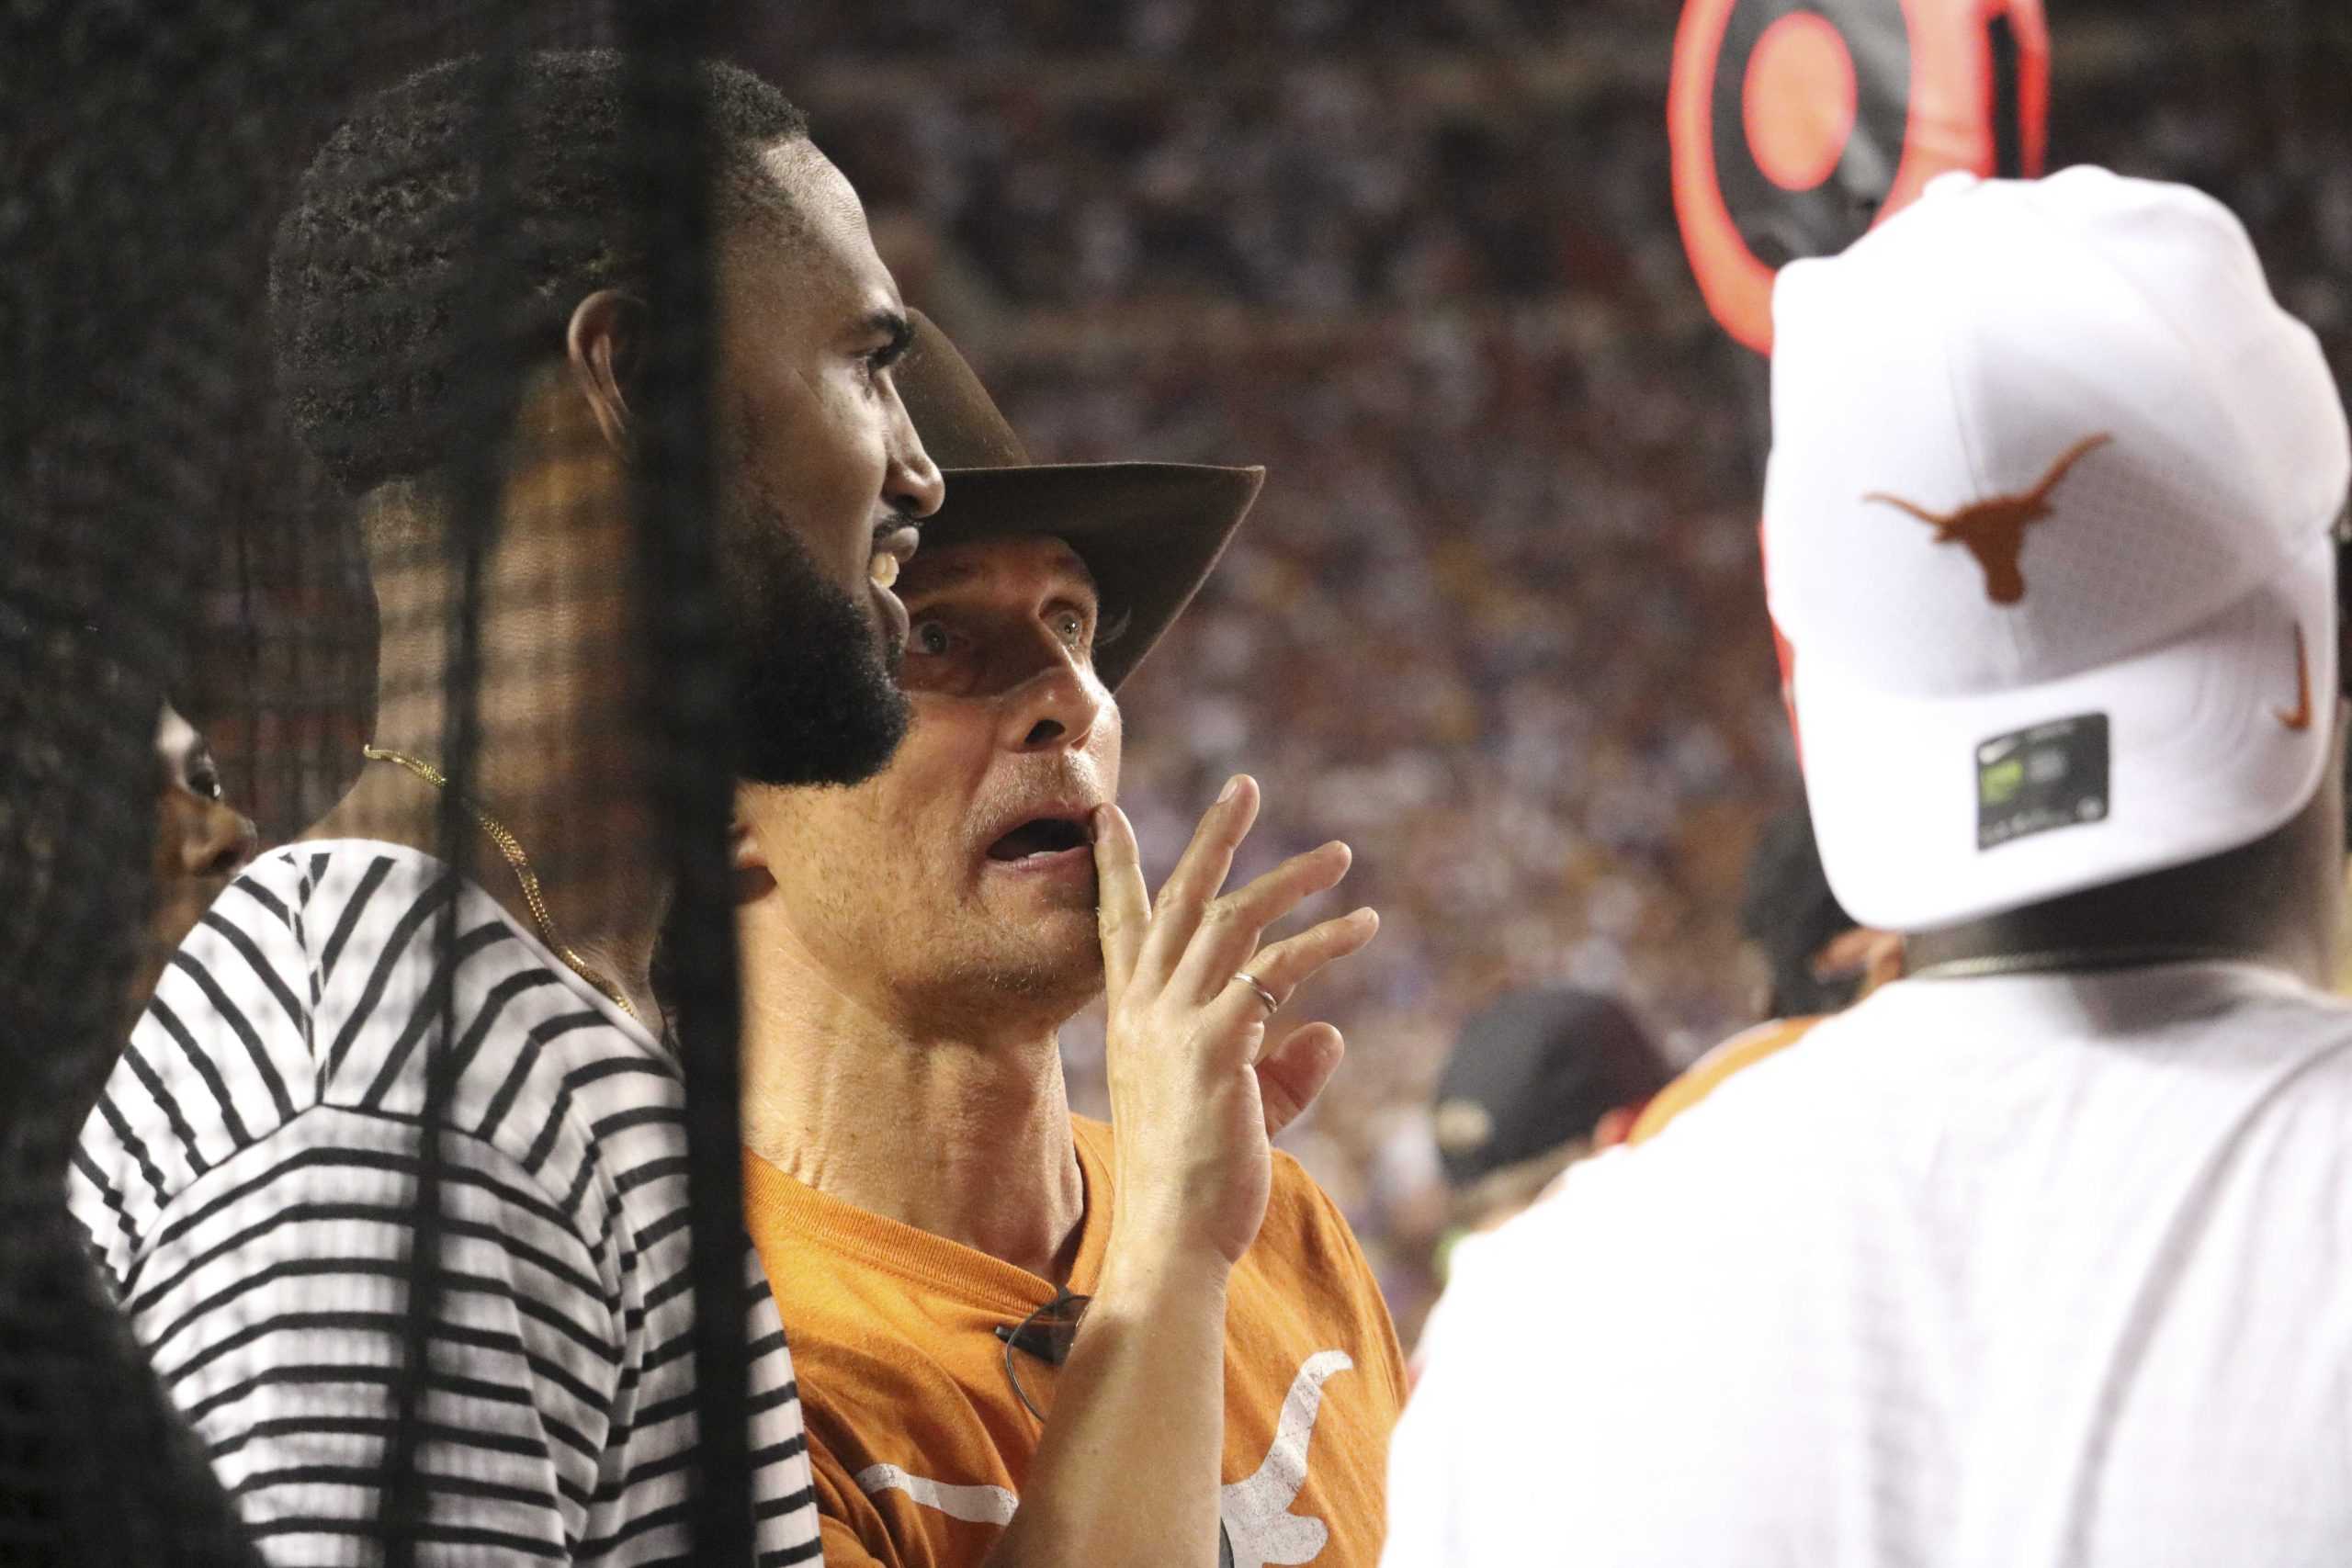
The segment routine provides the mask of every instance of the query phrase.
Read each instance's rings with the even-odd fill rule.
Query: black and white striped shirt
[[[385,1460],[399,1406],[405,1281],[424,1136],[424,1046],[445,1015],[434,990],[446,974],[457,1028],[445,1051],[456,1076],[440,1134],[442,1240],[419,1460],[429,1504],[418,1562],[437,1564],[552,1561],[620,1566],[683,1560],[695,1445],[683,1087],[673,1058],[483,894],[424,854],[382,842],[300,842],[264,857],[230,886],[173,960],[85,1131],[74,1162],[71,1200],[159,1371],[273,1562],[344,1564],[378,1559]],[[820,1551],[797,1389],[773,1299],[749,1248],[752,1488],[760,1565],[817,1562]],[[454,897],[456,939],[445,953],[435,937]]]

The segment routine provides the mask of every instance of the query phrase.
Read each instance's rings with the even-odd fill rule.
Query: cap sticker
[[[2108,814],[2109,798],[2109,746],[2108,716],[2095,713],[2049,722],[1979,743],[1974,753],[1980,852],[2046,830],[2104,820]]]

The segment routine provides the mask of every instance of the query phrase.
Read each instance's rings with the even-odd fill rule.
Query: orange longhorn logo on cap
[[[1947,515],[1936,514],[1910,502],[1880,491],[1864,495],[1863,501],[1892,505],[1935,527],[1937,544],[1963,544],[1984,570],[1988,598],[1996,604],[2017,604],[2026,592],[2020,559],[2026,527],[2051,515],[2050,496],[2080,457],[2113,438],[2108,434],[2087,436],[2062,455],[2037,486],[2026,492],[1988,498]]]

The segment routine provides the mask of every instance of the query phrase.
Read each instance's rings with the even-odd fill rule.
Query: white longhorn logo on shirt
[[[855,1482],[869,1496],[893,1487],[903,1491],[916,1503],[933,1508],[960,1521],[1004,1526],[1010,1523],[1017,1506],[1017,1496],[1008,1489],[989,1484],[955,1484],[914,1475],[893,1464],[876,1463],[857,1473]]]
[[[1234,1568],[1261,1568],[1310,1563],[1328,1542],[1329,1528],[1320,1520],[1290,1513],[1306,1480],[1309,1445],[1319,1413],[1323,1383],[1336,1373],[1351,1369],[1354,1363],[1344,1351],[1330,1348],[1309,1357],[1299,1369],[1284,1399],[1274,1437],[1264,1460],[1250,1476],[1221,1489],[1220,1514]]]
[[[1287,1393],[1268,1453],[1252,1475],[1221,1489],[1219,1512],[1224,1540],[1221,1559],[1238,1568],[1284,1568],[1311,1562],[1328,1543],[1329,1528],[1320,1520],[1290,1513],[1307,1478],[1308,1449],[1320,1409],[1323,1382],[1354,1365],[1345,1351],[1329,1348],[1309,1357],[1301,1366]],[[949,1483],[913,1474],[896,1465],[879,1462],[856,1473],[855,1482],[869,1496],[888,1489],[901,1490],[916,1503],[963,1521],[1004,1526],[1011,1522],[1019,1502],[1012,1491],[994,1485]]]

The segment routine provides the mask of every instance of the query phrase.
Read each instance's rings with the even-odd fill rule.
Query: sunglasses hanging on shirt
[[[997,1325],[992,1332],[1004,1343],[1004,1370],[1017,1397],[1035,1417],[1042,1422],[1046,1416],[1023,1387],[1015,1359],[1015,1351],[1058,1369],[1067,1359],[1091,1297],[1063,1291],[1013,1325]]]

